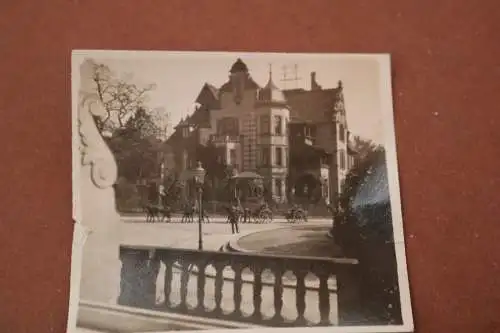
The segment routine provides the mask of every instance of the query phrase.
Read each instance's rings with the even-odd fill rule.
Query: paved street
[[[162,222],[146,223],[145,218],[140,216],[128,217],[122,217],[122,222],[120,231],[121,243],[129,245],[136,245],[161,246],[194,249],[198,249],[198,223],[181,223],[179,217],[174,217],[171,223]],[[281,228],[285,228],[294,225],[289,223],[283,218],[277,218],[271,223],[239,223],[240,234],[235,236],[231,235],[231,228],[230,224],[226,223],[226,219],[221,217],[210,217],[210,223],[203,223],[203,237],[205,250],[217,250],[224,244],[230,240],[249,234],[256,232]],[[306,224],[315,225],[319,224],[324,225],[332,224],[329,219],[311,219]]]

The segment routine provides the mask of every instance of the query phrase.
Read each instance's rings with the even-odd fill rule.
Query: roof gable
[[[338,99],[338,88],[332,88],[334,89],[312,90],[312,91],[300,89],[288,90],[283,91],[288,104],[291,110],[291,118],[295,120],[306,120],[316,122],[321,122],[326,120],[326,112],[333,110]]]
[[[214,86],[208,83],[205,83],[196,99],[196,102],[200,104],[205,105],[212,107],[216,107],[218,106],[219,98],[219,93],[218,89]]]

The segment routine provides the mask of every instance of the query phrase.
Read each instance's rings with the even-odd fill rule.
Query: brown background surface
[[[417,332],[500,332],[500,202],[499,198],[500,176],[500,41],[500,4],[496,1],[445,0],[437,1],[327,1],[233,1],[99,1],[95,0],[37,1],[4,1],[0,5],[0,134],[1,144],[0,185],[0,332],[64,332],[66,326],[72,229],[71,204],[70,54],[72,49],[116,49],[329,52],[386,52],[392,54],[394,81],[395,119],[411,288]]]

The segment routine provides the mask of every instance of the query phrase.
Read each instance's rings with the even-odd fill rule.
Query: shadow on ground
[[[341,256],[340,247],[336,245],[334,241],[327,236],[330,227],[326,226],[301,226],[292,228],[271,230],[256,233],[245,236],[238,240],[238,246],[246,250],[277,255],[286,255],[329,258]]]

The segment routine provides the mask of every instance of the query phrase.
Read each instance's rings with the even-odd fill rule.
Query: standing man
[[[232,234],[239,233],[239,230],[238,221],[240,217],[240,211],[238,206],[234,204],[230,207],[229,212],[229,221],[231,225],[232,233]]]

